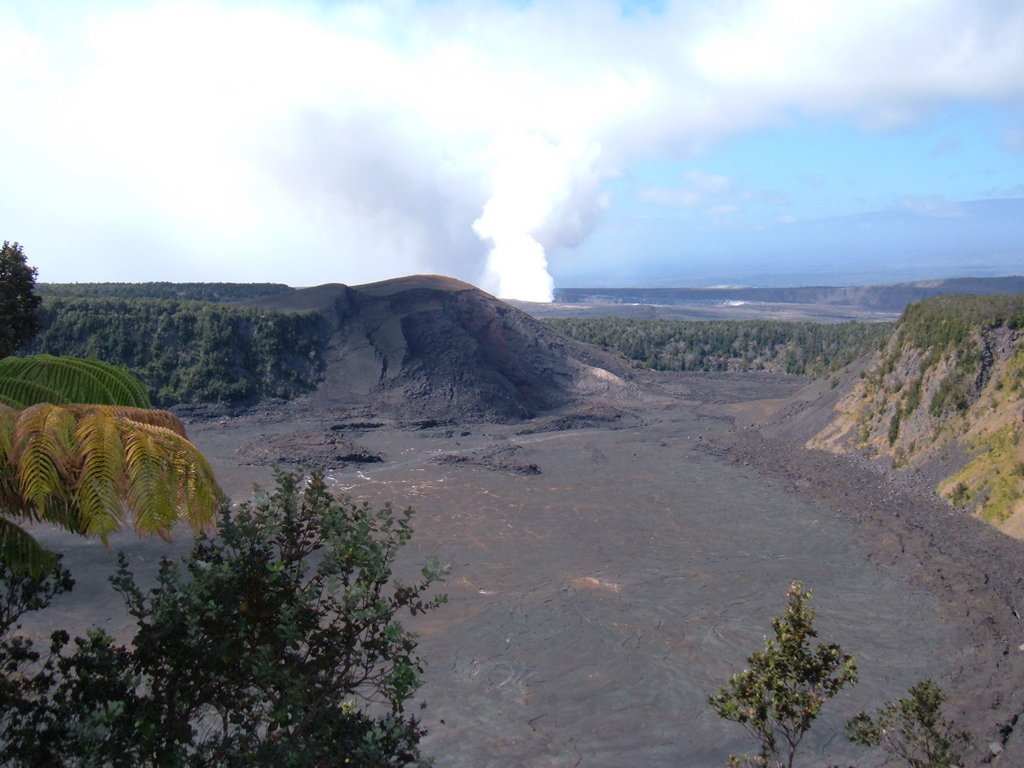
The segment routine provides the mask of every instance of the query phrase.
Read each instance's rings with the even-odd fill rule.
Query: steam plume
[[[599,147],[580,140],[569,140],[557,145],[542,137],[521,132],[500,134],[491,141],[488,153],[492,159],[492,194],[472,228],[483,239],[491,241],[492,246],[487,258],[484,286],[500,297],[542,302],[551,301],[553,286],[544,247],[536,238],[540,230],[559,230],[559,218],[568,212],[559,210],[573,195],[574,187],[591,175],[594,162],[599,154]]]

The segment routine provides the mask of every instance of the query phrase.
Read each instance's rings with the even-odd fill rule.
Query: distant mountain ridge
[[[919,281],[887,285],[851,286],[815,286],[780,288],[757,287],[687,288],[556,288],[554,302],[574,304],[628,303],[662,305],[713,304],[734,301],[814,305],[838,305],[867,308],[880,311],[900,312],[912,302],[945,294],[1016,294],[1024,292],[1024,276],[974,277]]]

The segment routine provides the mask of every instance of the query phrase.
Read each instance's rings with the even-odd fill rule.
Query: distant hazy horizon
[[[770,227],[760,231],[727,234],[692,231],[688,243],[679,245],[676,254],[669,248],[648,250],[646,260],[632,268],[594,272],[573,271],[574,263],[556,261],[551,268],[557,287],[703,287],[726,286],[774,287],[806,285],[871,285],[966,277],[999,277],[1024,273],[1024,198],[963,202],[943,217],[904,210],[887,210]],[[613,235],[595,234],[594,248],[620,248]]]

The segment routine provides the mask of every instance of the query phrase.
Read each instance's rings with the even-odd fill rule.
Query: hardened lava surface
[[[334,435],[383,460],[339,462],[327,472],[331,486],[354,497],[415,507],[414,534],[399,569],[412,576],[429,554],[451,565],[448,606],[405,622],[417,632],[426,666],[422,717],[430,731],[422,746],[440,768],[500,766],[722,766],[729,754],[753,750],[741,727],[717,719],[706,699],[760,647],[793,579],[813,588],[821,640],[839,643],[857,658],[861,681],[829,703],[802,748],[807,765],[882,766],[884,755],[851,746],[842,735],[845,718],[899,695],[925,675],[939,680],[950,694],[950,713],[976,733],[969,764],[1018,765],[1020,746],[1014,730],[1022,673],[1019,624],[1013,616],[1020,544],[997,538],[864,468],[726,419],[708,404],[785,399],[804,383],[787,378],[664,376],[652,380],[647,396],[520,423],[405,423],[370,413],[297,404],[192,422],[189,431],[233,499],[245,499],[255,482],[267,487],[273,469],[254,460],[252,446],[265,439],[277,453]],[[80,586],[28,629],[41,632],[45,621],[99,623],[126,637],[130,626],[105,580],[121,546],[143,570],[162,554],[186,554],[189,536],[182,534],[175,547],[121,536],[111,550],[55,532],[42,532],[47,541],[64,552]]]

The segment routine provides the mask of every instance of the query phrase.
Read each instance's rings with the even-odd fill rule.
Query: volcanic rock
[[[446,277],[416,276],[351,287],[334,283],[254,300],[250,304],[286,311],[319,311],[325,318],[329,334],[324,379],[312,399],[315,404],[330,408],[369,407],[373,412],[404,421],[415,420],[514,422],[583,402],[584,398],[628,389],[629,368],[592,347],[571,341],[530,316],[468,284]]]
[[[257,439],[238,448],[235,452],[245,464],[259,466],[311,466],[327,469],[333,469],[350,464],[378,463],[384,461],[384,456],[329,430],[312,430],[300,432],[272,435],[262,435]]]

